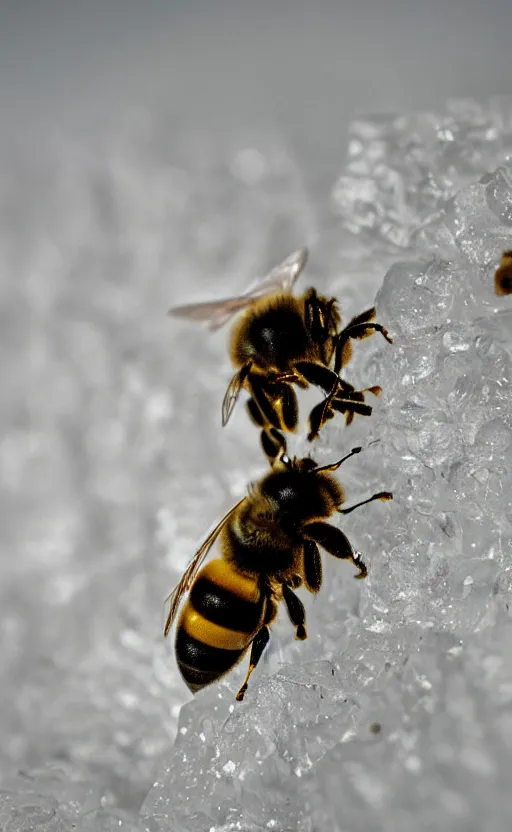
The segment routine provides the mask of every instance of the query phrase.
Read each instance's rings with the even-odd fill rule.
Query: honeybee
[[[251,419],[262,429],[261,438],[264,450],[271,461],[285,446],[281,431],[294,431],[298,422],[298,404],[293,385],[304,388],[314,384],[326,392],[326,398],[312,410],[309,419],[309,440],[315,439],[324,423],[338,412],[344,413],[348,425],[356,414],[370,415],[373,409],[365,403],[364,393],[380,394],[382,388],[375,386],[359,391],[338,376],[352,355],[351,339],[364,339],[378,330],[390,344],[392,340],[382,325],[372,322],[377,311],[372,308],[352,319],[344,329],[339,329],[341,320],[336,299],[324,297],[311,288],[298,297],[292,294],[293,287],[307,261],[308,252],[305,247],[293,253],[240,296],[209,302],[176,307],[169,310],[170,315],[188,318],[207,324],[212,331],[222,326],[235,314],[245,310],[233,328],[230,341],[230,356],[236,371],[228,386],[222,405],[222,424],[226,426],[243,387],[250,395],[247,406]]]
[[[512,294],[512,250],[503,252],[499,266],[495,273],[495,290],[496,294],[501,295]]]
[[[233,668],[251,646],[249,668],[243,684],[236,696],[238,702],[243,699],[249,680],[269,640],[269,629],[276,616],[279,603],[283,600],[299,641],[307,637],[304,606],[293,590],[302,585],[312,593],[318,593],[322,583],[322,565],[318,545],[336,558],[350,560],[358,570],[355,578],[364,579],[368,573],[360,552],[355,551],[343,531],[325,521],[336,512],[346,514],[372,501],[393,499],[390,492],[380,492],[348,508],[341,508],[345,498],[343,489],[332,474],[348,459],[363,450],[358,446],[342,459],[330,465],[320,466],[309,457],[291,459],[284,453],[274,460],[272,470],[258,483],[249,487],[248,494],[227,513],[195,554],[183,576],[169,597],[170,607],[163,635],[168,635],[185,593],[189,593],[177,625],[175,650],[179,671],[192,693],[216,681]],[[217,538],[223,555],[202,566]]]

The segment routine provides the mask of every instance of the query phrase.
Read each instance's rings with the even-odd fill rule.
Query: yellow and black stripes
[[[261,624],[265,614],[266,601],[261,592],[257,578],[241,574],[227,561],[218,559],[207,564],[197,577],[182,613],[176,635],[176,655],[181,674],[190,689],[196,691],[221,677],[236,664],[248,648]]]
[[[233,651],[209,646],[194,638],[180,625],[177,630],[175,649],[179,670],[189,689],[194,692],[215,681],[233,667],[241,657],[245,651],[237,650]]]
[[[200,576],[195,583],[190,594],[190,601],[196,612],[201,614],[204,619],[222,629],[227,628],[230,632],[235,624],[237,630],[245,634],[254,633],[258,626],[261,616],[261,607],[259,603],[254,603],[215,583],[208,577]]]

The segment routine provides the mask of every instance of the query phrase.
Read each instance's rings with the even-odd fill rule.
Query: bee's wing
[[[307,263],[308,255],[308,250],[306,246],[289,255],[286,259],[276,266],[264,277],[260,278],[251,285],[246,295],[247,297],[251,293],[252,297],[260,297],[275,291],[291,291],[297,279]]]
[[[223,428],[227,424],[243,386],[250,369],[250,364],[245,364],[232,378],[228,385],[222,404],[222,424]]]
[[[257,299],[278,291],[290,291],[307,262],[308,250],[304,247],[294,252],[280,264],[272,269],[265,277],[257,279],[246,292],[239,296],[227,298],[216,301],[185,305],[171,308],[167,314],[173,316],[187,318],[207,325],[209,329],[215,330],[221,327],[237,312],[249,306]]]
[[[207,302],[203,302],[175,307],[171,308],[168,312],[170,316],[186,318],[192,320],[205,324],[210,330],[215,330],[221,327],[237,312],[249,305],[253,301],[245,296],[222,299],[218,301]]]
[[[230,518],[246,498],[246,496],[230,509],[210,534],[193,557],[181,579],[166,600],[169,604],[169,611],[164,630],[164,636],[167,637],[171,628],[181,601],[184,595],[190,588],[198,572],[221,531]]]

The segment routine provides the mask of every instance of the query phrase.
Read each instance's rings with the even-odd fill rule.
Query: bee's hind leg
[[[305,609],[302,602],[287,583],[283,583],[282,587],[283,595],[283,599],[286,605],[289,616],[292,623],[296,628],[296,639],[303,640],[307,638],[307,634],[305,626]]]
[[[334,372],[338,374],[341,370],[350,360],[352,356],[352,350],[351,339],[360,340],[369,337],[375,332],[380,332],[388,343],[392,343],[392,340],[387,331],[382,325],[372,322],[376,314],[376,309],[373,307],[352,319],[344,329],[337,335],[336,340],[334,368]]]
[[[255,399],[251,397],[246,404],[249,415],[254,424],[260,427],[264,428],[267,426],[267,422],[261,411],[256,403]]]
[[[266,596],[266,607],[262,625],[255,635],[252,643],[249,667],[243,684],[236,696],[236,701],[242,701],[248,686],[249,678],[259,662],[270,637],[270,626],[277,616],[278,612],[278,603],[274,597],[270,586],[265,581],[263,587],[263,591]]]
[[[265,426],[269,425],[277,429],[281,428],[282,425],[279,411],[277,407],[278,399],[275,389],[275,385],[270,384],[261,374],[254,373],[250,373],[248,379],[249,388],[252,395],[252,399],[254,403],[249,411],[252,418],[261,426]]]
[[[301,361],[296,364],[296,371],[301,374],[307,383],[320,388],[327,394],[325,399],[311,411],[309,419],[310,429],[308,437],[309,441],[317,438],[320,430],[327,420],[335,416],[331,404],[333,398],[339,390],[343,388],[344,382],[329,368],[319,363],[308,361]]]
[[[349,425],[353,420],[355,414],[370,416],[373,408],[365,403],[365,393],[371,393],[375,396],[379,396],[382,391],[381,386],[375,385],[358,391],[350,385],[346,384],[347,390],[335,396],[331,404],[333,409],[337,411],[345,414],[346,424]]]
[[[324,400],[314,407],[309,416],[309,426],[308,441],[312,441],[318,438],[320,430],[327,421],[333,418],[334,412],[332,405],[332,397],[328,396]]]
[[[286,452],[287,444],[284,436],[278,429],[269,425],[254,398],[250,398],[247,403],[247,408],[250,418],[256,425],[262,429],[260,435],[262,448],[271,465],[279,455]]]
[[[249,679],[252,673],[258,664],[265,648],[268,643],[270,636],[269,628],[264,624],[257,633],[252,643],[249,667],[243,684],[236,695],[236,701],[242,701],[248,686]]]
[[[286,453],[287,446],[285,438],[280,431],[271,427],[267,427],[261,431],[261,444],[264,452],[268,458],[271,464],[280,456],[284,453]]]

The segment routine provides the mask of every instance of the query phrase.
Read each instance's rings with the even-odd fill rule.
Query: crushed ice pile
[[[512,100],[496,99],[487,105],[458,101],[442,113],[360,119],[351,126],[348,162],[330,195],[307,190],[289,149],[278,139],[255,137],[249,143],[176,137],[164,126],[139,123],[105,145],[44,147],[34,156],[12,150],[0,180],[0,250],[3,378],[0,457],[2,496],[0,622],[0,829],[10,832],[232,832],[405,832],[438,829],[501,832],[512,824],[512,622],[508,613],[512,586],[512,301],[494,294],[493,274],[502,252],[512,243]],[[283,612],[242,705],[233,701],[244,668],[192,699],[176,672],[171,642],[162,640],[163,601],[207,529],[266,468],[254,430],[241,407],[226,430],[220,430],[220,403],[230,371],[224,337],[164,318],[169,304],[228,294],[302,244],[310,244],[310,263],[301,284],[339,295],[345,318],[371,305],[377,292],[378,319],[395,337],[391,347],[376,336],[358,345],[346,375],[354,383],[381,384],[384,391],[371,416],[345,428],[341,418],[330,423],[313,450],[318,461],[329,462],[359,443],[367,448],[340,472],[349,503],[377,490],[393,490],[394,502],[373,504],[342,519],[343,528],[368,561],[369,579],[353,581],[353,569],[324,555],[325,583],[318,599],[306,598],[309,639],[298,644]],[[294,449],[302,453],[308,444],[299,437]]]

